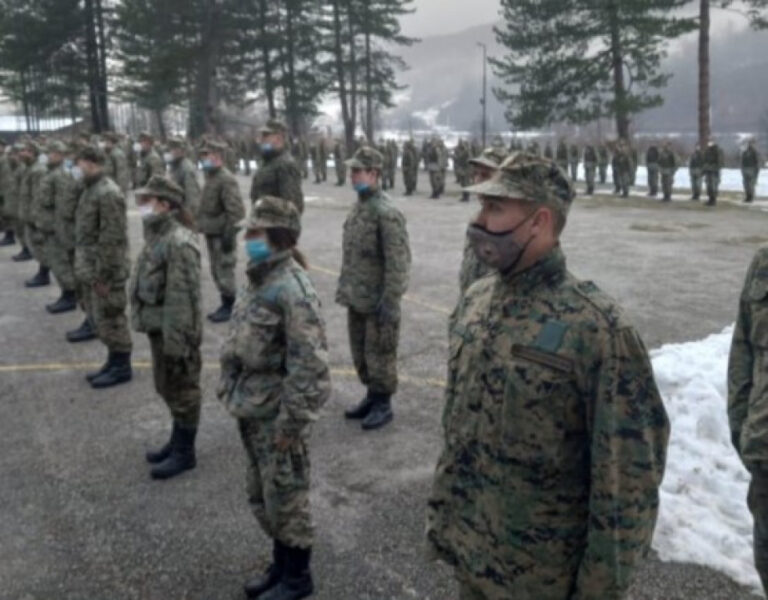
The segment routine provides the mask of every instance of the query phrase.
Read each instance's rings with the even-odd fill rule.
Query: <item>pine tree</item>
[[[695,20],[676,16],[675,10],[685,4],[688,0],[575,0],[566,4],[560,0],[502,0],[503,25],[495,29],[497,40],[507,51],[506,56],[490,60],[497,75],[506,85],[493,90],[498,99],[507,106],[507,119],[518,128],[537,127],[559,121],[583,123],[606,117],[615,118],[618,137],[629,138],[631,115],[663,103],[660,92],[670,77],[661,71],[661,62],[666,54],[666,45],[669,40],[695,28]]]

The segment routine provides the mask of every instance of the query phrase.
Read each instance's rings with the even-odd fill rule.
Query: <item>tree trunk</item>
[[[159,136],[164,142],[166,139],[166,130],[164,120],[163,109],[155,109],[154,112]]]
[[[698,113],[699,142],[702,148],[706,146],[711,134],[710,111],[710,67],[709,48],[710,26],[710,0],[700,0],[700,24],[699,39],[698,64],[699,68]]]
[[[288,0],[286,7],[286,38],[285,45],[286,49],[287,75],[286,97],[288,124],[293,136],[298,136],[300,133],[300,126],[299,122],[300,116],[298,113],[295,68],[295,43],[293,26],[294,10],[292,0]]]
[[[621,39],[621,31],[618,10],[618,4],[614,3],[610,3],[608,9],[610,12],[609,18],[610,24],[611,50],[614,85],[614,107],[617,132],[619,139],[629,140],[629,119],[627,111],[626,94],[626,90],[624,78],[623,51]]]
[[[268,39],[268,9],[267,0],[260,0],[259,4],[260,10],[260,28],[261,42],[262,58],[264,73],[264,81],[265,93],[267,100],[269,116],[274,119],[277,116],[274,97],[274,84],[269,44]]]
[[[351,147],[354,140],[354,122],[353,118],[350,114],[350,110],[348,94],[346,83],[346,75],[344,61],[344,54],[342,40],[342,28],[340,2],[342,0],[333,0],[334,44],[334,59],[342,119],[345,130],[345,138],[347,143],[347,147]]]
[[[104,131],[110,129],[108,90],[107,59],[106,38],[103,14],[102,0],[95,0],[96,20],[96,24],[98,32],[98,73],[99,111],[101,115],[102,121],[101,125]]]
[[[365,39],[365,80],[366,102],[365,132],[369,140],[373,143],[374,137],[373,108],[372,74],[371,57],[371,37],[369,27],[369,21],[370,17],[368,7],[368,2],[364,3],[365,8],[364,23],[366,24]]]
[[[214,114],[217,102],[215,86],[215,70],[218,59],[220,40],[220,35],[218,19],[219,13],[216,0],[206,0],[202,25],[200,52],[195,81],[195,87],[190,114],[189,133],[191,138],[196,139],[205,133],[215,129]]]
[[[358,116],[358,107],[357,68],[356,37],[354,29],[353,11],[353,7],[348,4],[347,9],[348,39],[350,50],[350,64],[349,68],[350,78],[350,122],[347,131],[347,137],[348,147],[354,147],[354,141]]]
[[[85,0],[86,38],[86,58],[90,108],[93,131],[97,133],[102,132],[101,105],[99,99],[99,91],[98,78],[99,64],[96,45],[96,32],[94,6],[93,4],[94,0]]]

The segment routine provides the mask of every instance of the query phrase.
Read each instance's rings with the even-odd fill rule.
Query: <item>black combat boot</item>
[[[285,566],[285,546],[278,540],[274,540],[273,545],[273,561],[262,576],[256,577],[246,582],[244,586],[245,595],[249,598],[257,598],[277,585],[280,581],[283,575]]]
[[[187,470],[193,469],[196,465],[195,442],[197,428],[178,425],[176,438],[171,445],[169,456],[151,470],[151,477],[154,479],[163,480],[171,478]]]
[[[26,246],[22,246],[22,250],[16,255],[12,256],[12,260],[16,262],[22,262],[32,260],[33,258],[32,254]]]
[[[393,420],[393,413],[391,407],[391,395],[374,393],[370,395],[372,396],[374,403],[369,413],[362,421],[362,428],[365,430],[374,430],[382,427],[389,423]]]
[[[164,461],[170,456],[172,447],[177,442],[178,436],[178,426],[174,420],[170,438],[168,442],[158,450],[150,450],[146,452],[145,457],[147,462],[151,464],[158,464]]]
[[[74,291],[68,290],[64,290],[58,300],[54,303],[46,305],[46,310],[52,314],[58,314],[75,310],[77,307],[76,295]]]
[[[36,275],[30,279],[25,282],[25,287],[30,288],[41,287],[49,285],[50,281],[49,268],[41,265]]]
[[[92,340],[96,338],[97,336],[95,329],[90,320],[86,317],[82,324],[77,329],[66,332],[66,338],[70,343],[74,343]]]
[[[284,550],[285,556],[285,566],[283,574],[278,584],[262,596],[262,600],[298,600],[310,596],[314,590],[314,586],[310,569],[311,549],[306,549],[285,546]]]
[[[374,401],[370,392],[367,393],[367,394],[356,406],[346,410],[344,414],[347,419],[363,419],[367,417],[371,410],[374,404]]]
[[[85,378],[90,384],[97,378],[106,372],[112,367],[113,361],[113,353],[109,352],[106,360],[104,364],[97,370],[86,373]]]
[[[235,297],[221,295],[222,305],[215,311],[209,314],[207,317],[212,323],[222,323],[230,320],[233,306],[235,301]]]
[[[15,233],[11,230],[5,230],[5,236],[0,242],[0,247],[9,246],[13,246],[16,242],[15,237]]]
[[[105,371],[91,381],[91,386],[95,389],[102,389],[128,382],[132,379],[132,370],[130,357],[130,353],[124,352],[114,352],[112,355],[112,360],[106,371]]]

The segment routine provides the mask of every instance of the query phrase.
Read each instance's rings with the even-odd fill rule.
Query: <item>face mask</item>
[[[66,159],[63,161],[64,169],[67,171],[71,173],[72,170],[74,165],[73,166],[73,161],[70,159]]]
[[[140,143],[134,143],[133,146],[133,151],[136,153],[138,153],[142,151],[142,147]]]
[[[355,183],[353,186],[355,190],[358,194],[369,192],[371,188],[370,184],[366,183]]]
[[[211,159],[203,159],[201,162],[203,170],[211,170],[215,168],[215,166]]]
[[[104,150],[105,150],[107,146],[105,142],[98,142],[97,146],[98,146],[99,149]]]
[[[251,261],[255,263],[260,263],[267,259],[271,254],[271,250],[265,241],[261,239],[253,239],[251,240],[246,240],[246,252]]]
[[[275,150],[275,149],[272,143],[262,143],[261,146],[261,151],[263,155],[268,155],[272,154]]]
[[[142,219],[146,219],[154,215],[154,210],[152,204],[148,203],[144,204],[138,206],[138,211]]]
[[[163,155],[164,160],[166,163],[170,163],[173,161],[174,157],[171,153],[164,153],[164,157]]]
[[[71,174],[74,179],[78,181],[82,179],[83,177],[83,173],[80,167],[74,165],[71,169]]]
[[[492,268],[504,273],[508,272],[514,269],[523,257],[525,251],[533,237],[528,240],[524,245],[520,245],[514,238],[514,233],[536,214],[532,213],[514,228],[507,231],[494,233],[477,224],[470,225],[467,234],[471,244],[479,260]]]
[[[47,154],[41,154],[38,158],[38,162],[43,165],[47,165],[48,164],[49,158]]]

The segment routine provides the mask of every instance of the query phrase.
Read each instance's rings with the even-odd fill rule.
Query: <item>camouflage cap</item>
[[[355,153],[351,159],[344,162],[350,169],[376,169],[380,171],[382,170],[384,161],[382,154],[375,149],[369,146],[361,146]]]
[[[207,140],[202,146],[199,151],[200,154],[215,153],[219,154],[223,154],[227,150],[227,146],[222,142],[211,140]]]
[[[145,186],[135,191],[135,196],[148,196],[160,198],[167,200],[172,203],[180,206],[184,204],[184,190],[168,177],[156,175],[151,177]]]
[[[507,151],[504,147],[494,147],[492,146],[487,148],[478,156],[469,160],[469,164],[487,167],[493,169],[497,169],[509,155]]]
[[[244,225],[246,229],[256,229],[285,228],[297,233],[301,233],[301,224],[300,215],[294,204],[284,199],[273,196],[263,196],[256,200],[251,210],[249,217],[245,220]]]
[[[464,191],[492,197],[523,200],[539,204],[545,204],[558,209],[566,217],[575,196],[575,191],[568,177],[556,163],[549,159],[524,152],[517,152],[510,155],[498,168],[492,178],[484,182],[465,188]]]
[[[283,134],[287,132],[287,127],[283,121],[276,119],[270,119],[259,129],[259,133],[264,134]]]
[[[27,150],[31,152],[36,155],[39,155],[41,152],[41,148],[39,144],[34,141],[28,139],[22,142],[20,150]]]
[[[101,137],[105,140],[110,142],[115,143],[119,142],[120,138],[119,134],[115,132],[109,131],[110,132],[105,132],[101,134]]]
[[[54,140],[48,144],[47,149],[49,153],[53,152],[61,154],[65,154],[67,151],[67,146],[63,142],[58,140]]]
[[[176,148],[177,149],[186,149],[186,142],[183,138],[177,137],[172,137],[168,139],[167,144],[168,148],[172,149]]]
[[[139,141],[143,140],[147,140],[151,142],[155,141],[154,140],[154,136],[150,133],[146,131],[143,131],[139,133],[138,138]]]
[[[97,146],[89,145],[80,149],[76,158],[78,160],[83,160],[102,165],[106,163],[106,153]]]

